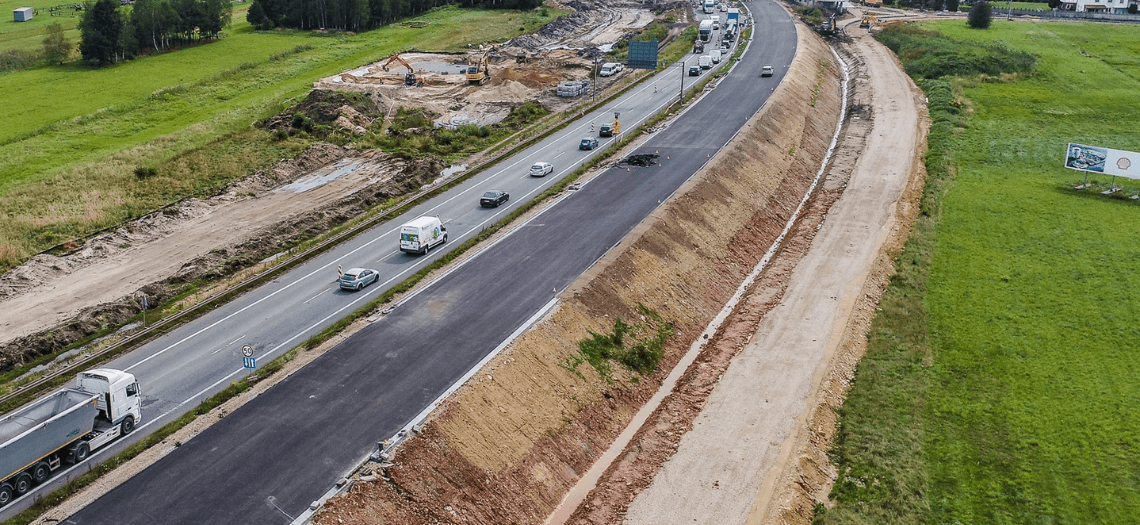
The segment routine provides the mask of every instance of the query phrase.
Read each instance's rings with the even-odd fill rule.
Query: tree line
[[[458,2],[446,0],[253,0],[247,15],[247,21],[256,28],[264,30],[278,27],[300,29],[328,29],[352,31],[368,30],[383,26],[404,18],[416,16],[437,7]],[[541,6],[542,0],[459,0],[460,7],[481,7],[485,8],[529,10]]]
[[[84,60],[104,65],[128,59],[151,50],[158,52],[171,47],[207,39],[215,39],[232,18],[232,7],[229,0],[135,0],[134,5],[124,9],[120,0],[98,0],[93,4],[88,4],[79,26],[81,34],[79,49]]]

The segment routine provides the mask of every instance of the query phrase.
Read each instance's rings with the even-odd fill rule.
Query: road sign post
[[[251,356],[247,356],[243,358],[243,364],[244,368],[249,369],[256,369],[256,358]]]

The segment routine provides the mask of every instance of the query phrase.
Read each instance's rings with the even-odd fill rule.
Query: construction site
[[[551,23],[537,33],[516,38],[504,43],[479,45],[464,53],[451,54],[410,51],[394,54],[384,60],[324,78],[313,84],[315,89],[352,90],[368,94],[389,117],[399,107],[419,107],[439,115],[435,120],[436,126],[451,127],[467,124],[491,125],[506,117],[511,108],[526,101],[537,102],[551,112],[561,112],[607,90],[637,72],[629,69],[607,77],[594,75],[614,44],[635,34],[669,12],[678,22],[669,23],[669,36],[658,45],[665,46],[685,28],[689,15],[686,1],[631,6],[599,5],[573,1],[575,13]],[[593,28],[584,34],[582,28]]]

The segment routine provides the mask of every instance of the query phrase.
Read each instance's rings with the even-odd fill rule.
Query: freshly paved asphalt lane
[[[391,436],[554,297],[551,289],[562,289],[633,228],[696,171],[755,113],[782,77],[795,51],[794,27],[784,9],[769,1],[748,3],[760,31],[740,63],[711,93],[634,152],[659,154],[659,166],[609,170],[385,316],[65,521],[78,524],[171,523],[289,523],[380,441]],[[762,65],[777,66],[776,76],[758,77]]]

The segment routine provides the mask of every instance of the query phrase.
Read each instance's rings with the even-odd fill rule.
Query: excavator
[[[422,85],[422,81],[417,78],[411,65],[399,56],[399,53],[394,53],[381,67],[384,72],[389,71],[389,65],[395,62],[405,67],[408,71],[405,75],[404,85],[408,86],[418,86]]]
[[[468,82],[473,85],[477,84],[480,85],[485,84],[490,81],[489,61],[488,57],[491,50],[489,47],[475,64],[470,64],[466,71],[466,77]]]
[[[864,14],[858,27],[865,28],[870,28],[878,23],[876,16],[868,14]]]

